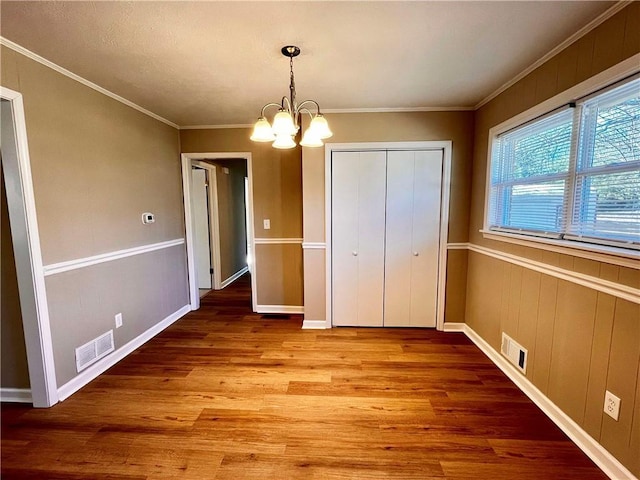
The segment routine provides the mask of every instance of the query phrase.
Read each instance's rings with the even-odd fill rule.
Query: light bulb
[[[317,114],[312,120],[310,124],[309,129],[314,131],[315,136],[319,137],[321,139],[325,139],[331,137],[333,134],[328,125],[327,121],[322,114]]]
[[[316,132],[309,128],[306,130],[300,143],[301,146],[308,147],[320,147],[324,145],[321,139],[316,133]]]
[[[291,135],[276,135],[276,139],[272,145],[275,148],[282,149],[286,149],[295,148],[296,144]]]
[[[294,124],[292,117],[289,112],[284,110],[280,110],[275,116],[273,122],[273,132],[276,136],[285,135],[293,136],[297,133],[297,129]]]
[[[254,126],[253,132],[250,138],[252,141],[261,142],[267,142],[274,141],[276,137],[275,136],[271,127],[271,126],[265,117],[260,117]]]

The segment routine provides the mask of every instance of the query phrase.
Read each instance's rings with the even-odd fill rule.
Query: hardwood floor
[[[221,292],[213,292],[203,298],[201,309],[186,316],[70,398],[50,409],[38,410],[22,405],[2,404],[1,470],[3,479],[141,479],[261,479],[418,479],[422,480],[503,479],[606,479],[605,475],[462,334],[413,329],[361,329],[301,330],[301,316],[262,316],[251,313],[248,276]]]

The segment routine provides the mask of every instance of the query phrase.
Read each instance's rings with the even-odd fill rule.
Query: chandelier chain
[[[295,115],[295,111],[297,107],[296,103],[296,99],[295,82],[293,68],[293,57],[290,57],[290,95],[291,103],[292,115]]]

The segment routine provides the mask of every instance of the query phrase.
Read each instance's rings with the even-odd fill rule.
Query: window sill
[[[551,239],[513,233],[499,232],[482,229],[479,231],[483,234],[483,238],[498,241],[515,244],[578,257],[585,258],[605,263],[636,269],[640,269],[640,251],[616,247],[584,243],[575,241]]]

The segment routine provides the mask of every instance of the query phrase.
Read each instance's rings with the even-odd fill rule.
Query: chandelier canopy
[[[280,103],[268,103],[262,108],[260,117],[254,126],[251,140],[258,142],[273,142],[272,147],[280,149],[288,149],[296,146],[295,138],[300,128],[301,115],[308,114],[311,119],[310,123],[303,136],[300,145],[307,147],[320,147],[324,145],[323,140],[332,136],[332,133],[325,118],[321,113],[319,104],[313,100],[305,100],[297,105],[293,64],[293,59],[300,54],[300,49],[296,46],[286,46],[281,49],[283,55],[290,58],[290,97],[283,96]],[[266,109],[273,106],[279,108],[271,123],[266,119],[265,114]]]

